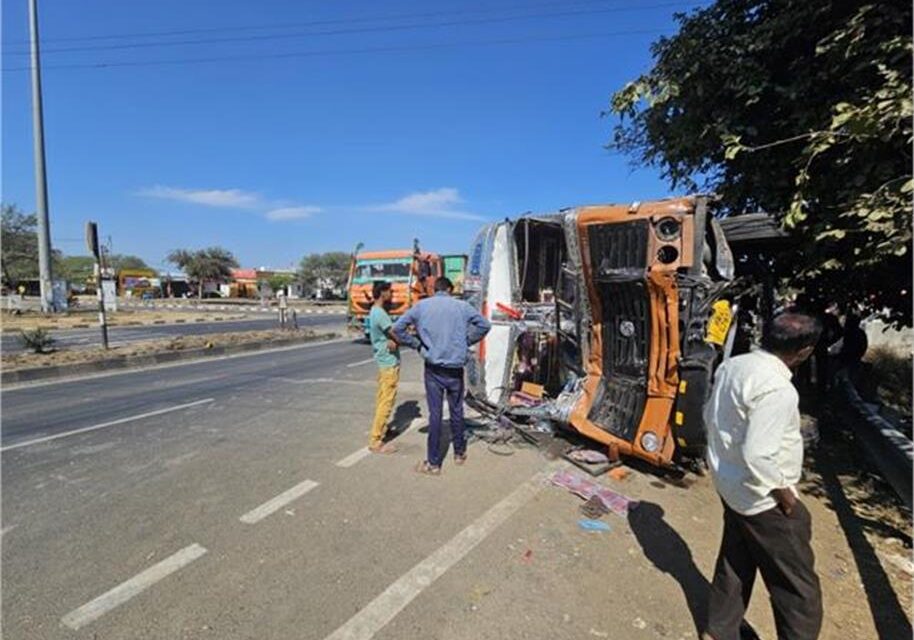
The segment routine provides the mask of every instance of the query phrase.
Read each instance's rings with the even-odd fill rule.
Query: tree
[[[148,269],[149,267],[142,258],[133,255],[117,254],[108,254],[105,258],[108,267],[113,269],[116,272],[127,269]]]
[[[3,204],[0,213],[0,249],[0,267],[3,283],[8,286],[13,286],[21,280],[39,277],[38,259],[37,220],[36,214],[25,214],[14,205]]]
[[[911,2],[897,0],[868,4],[846,1],[720,0],[707,7],[677,16],[680,32],[652,44],[653,68],[612,95],[611,112],[620,117],[610,146],[631,155],[636,162],[657,166],[675,189],[710,191],[719,194],[725,216],[760,210],[774,214],[797,239],[799,248],[780,262],[792,285],[814,297],[846,303],[862,303],[872,311],[888,306],[896,323],[911,324],[911,148]]]
[[[239,266],[237,261],[231,252],[221,247],[216,246],[198,250],[175,249],[167,255],[167,261],[177,266],[185,272],[187,276],[198,283],[198,296],[202,299],[204,282],[225,280],[231,276],[232,269]]]
[[[0,210],[0,277],[5,285],[12,286],[22,280],[39,278],[39,266],[37,230],[37,216],[33,214],[26,214],[13,205],[2,204]],[[52,248],[51,252],[52,274],[56,276],[62,255],[60,251]]]
[[[304,286],[312,291],[325,289],[338,290],[345,288],[348,277],[350,262],[350,255],[344,252],[330,252],[321,254],[313,253],[302,258],[299,269],[299,275]]]
[[[277,273],[270,276],[266,279],[266,283],[275,296],[280,292],[283,291],[286,287],[294,282],[295,278],[290,274]]]
[[[94,276],[95,257],[91,256],[61,256],[57,261],[54,268],[55,276],[62,278],[73,284],[79,283],[85,285],[87,281]]]

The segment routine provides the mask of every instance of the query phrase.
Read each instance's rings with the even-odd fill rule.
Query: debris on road
[[[578,521],[579,527],[585,531],[600,532],[604,532],[611,531],[611,527],[606,523],[600,520],[588,519],[582,519]]]
[[[610,511],[598,496],[591,496],[585,503],[581,505],[580,509],[583,515],[590,519],[599,519]]]
[[[637,501],[598,484],[578,474],[567,471],[557,471],[549,479],[551,483],[565,488],[571,492],[585,499],[589,499],[594,496],[598,497],[610,511],[622,517],[627,517],[629,510],[637,507]]]
[[[608,474],[611,478],[617,481],[623,481],[630,475],[630,471],[624,467],[619,466],[610,470]]]
[[[598,451],[590,449],[578,449],[569,452],[568,457],[575,461],[591,464],[608,463],[609,459],[607,455]]]

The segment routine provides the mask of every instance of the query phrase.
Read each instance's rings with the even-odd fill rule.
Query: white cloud
[[[411,193],[391,203],[369,206],[364,209],[372,211],[397,213],[411,215],[465,220],[482,221],[487,220],[482,216],[464,211],[458,208],[463,202],[456,188],[440,188],[435,190]]]
[[[254,209],[264,206],[259,194],[238,189],[204,189],[200,190],[186,189],[157,185],[150,188],[142,189],[138,193],[143,196],[194,203],[212,207],[246,209]]]
[[[217,208],[238,209],[262,213],[265,218],[274,221],[287,221],[304,219],[322,211],[322,207],[301,205],[285,200],[265,200],[259,193],[235,189],[188,189],[156,185],[139,190],[137,194],[142,196],[197,204]]]
[[[275,221],[285,221],[302,219],[309,217],[314,214],[322,211],[322,208],[317,206],[290,206],[288,207],[280,207],[267,211],[265,215],[269,219]]]

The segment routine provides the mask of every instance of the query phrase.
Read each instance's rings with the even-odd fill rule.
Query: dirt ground
[[[218,333],[184,336],[137,342],[104,350],[100,347],[84,349],[68,349],[42,354],[26,353],[4,354],[2,358],[2,367],[5,372],[26,368],[93,362],[119,356],[136,356],[195,349],[220,347],[258,342],[273,342],[292,339],[299,339],[303,341],[334,338],[334,333],[319,333],[309,330],[276,330]]]
[[[98,321],[98,311],[87,309],[55,315],[46,315],[32,311],[25,311],[17,315],[6,313],[0,314],[0,329],[5,332],[15,332],[43,328],[48,330],[59,329],[84,328],[88,326],[96,326]],[[157,323],[172,324],[178,321],[186,323],[245,319],[246,314],[235,311],[226,311],[221,313],[205,312],[194,314],[186,312],[174,311],[164,310],[121,310],[106,315],[109,326],[124,326]]]
[[[824,410],[819,425],[821,441],[807,456],[809,471],[801,488],[804,493],[815,498],[834,514],[850,549],[851,557],[827,551],[837,562],[834,567],[820,574],[821,579],[838,585],[848,580],[856,567],[879,638],[911,638],[911,631],[914,566],[912,559],[912,515],[893,491],[872,469],[851,435],[834,426]],[[845,601],[841,603],[848,617],[864,604]],[[861,637],[849,632],[848,637]]]
[[[583,501],[557,486],[542,492],[526,520],[517,523],[513,537],[503,536],[507,552],[517,559],[513,571],[529,574],[524,581],[487,574],[479,567],[465,578],[475,588],[467,594],[468,617],[463,628],[441,638],[638,638],[696,640],[707,614],[709,586],[721,537],[721,508],[710,477],[691,474],[678,478],[628,460],[629,475],[620,480],[601,475],[598,482],[640,501],[626,521],[612,514],[601,517],[610,530],[600,533],[582,533],[575,525]],[[824,619],[820,640],[893,640],[911,637],[911,516],[884,485],[861,474],[861,462],[853,458],[853,446],[834,433],[823,435],[820,444],[807,455],[800,495],[813,517],[813,550],[823,593]],[[746,618],[762,639],[772,640],[777,636],[767,592],[760,577],[756,583]],[[493,629],[491,616],[476,622],[474,617],[492,610],[501,611],[506,623]],[[523,632],[539,618],[550,623],[548,636]],[[527,612],[534,622],[507,622],[518,612]]]

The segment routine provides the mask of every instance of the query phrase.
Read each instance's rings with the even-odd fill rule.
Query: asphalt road
[[[339,341],[3,390],[0,447],[2,454],[2,636],[7,640],[78,639],[109,640],[144,639],[467,640],[615,638],[693,638],[720,534],[720,507],[706,478],[687,488],[661,483],[653,475],[633,473],[621,489],[642,500],[642,520],[606,516],[609,531],[589,534],[578,527],[580,500],[542,481],[554,464],[529,447],[495,452],[473,441],[465,467],[446,464],[441,478],[421,477],[411,469],[424,455],[424,404],[418,357],[405,353],[395,424],[408,430],[395,440],[400,450],[392,456],[370,455],[364,449],[373,408],[375,369],[366,345]],[[825,582],[853,604],[853,620],[838,619],[822,638],[876,637],[856,604],[865,598],[851,573],[845,581]],[[748,616],[766,637],[772,637],[771,614],[760,586]],[[830,542],[829,553],[818,553],[824,576],[847,550]],[[836,527],[819,519],[818,531],[834,537]],[[826,611],[837,596],[827,591]]]
[[[197,335],[221,332],[236,332],[265,330],[278,327],[278,319],[275,315],[266,318],[232,321],[114,327],[109,328],[109,342],[113,347],[134,342],[185,335]],[[99,327],[89,329],[77,329],[52,331],[51,334],[57,342],[55,346],[59,348],[82,348],[99,345],[101,340]],[[299,327],[314,327],[330,325],[342,325],[345,321],[345,314],[322,314],[320,315],[299,315],[298,320]],[[0,336],[0,348],[3,352],[12,353],[24,351],[20,335],[13,333]]]

